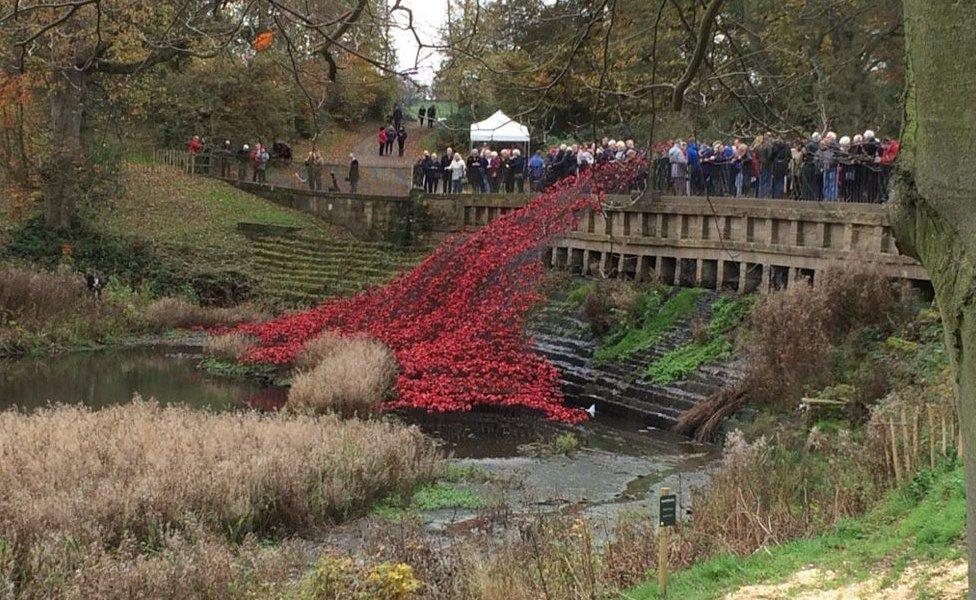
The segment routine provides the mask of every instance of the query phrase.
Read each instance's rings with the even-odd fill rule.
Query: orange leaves
[[[252,41],[252,48],[258,52],[266,50],[272,43],[274,38],[274,31],[266,30],[257,34]]]

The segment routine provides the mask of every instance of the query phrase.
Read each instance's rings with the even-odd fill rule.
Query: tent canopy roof
[[[470,134],[471,142],[530,142],[528,127],[514,121],[499,110],[486,119],[470,126]]]

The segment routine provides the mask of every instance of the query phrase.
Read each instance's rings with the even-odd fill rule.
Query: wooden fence
[[[191,174],[195,172],[196,168],[196,156],[184,150],[174,149],[154,149],[153,154],[153,161],[155,164],[175,167],[186,173]]]

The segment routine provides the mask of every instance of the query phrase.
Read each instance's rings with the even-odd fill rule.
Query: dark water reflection
[[[146,399],[153,398],[161,404],[180,404],[202,409],[221,411],[253,407],[265,410],[282,405],[288,392],[283,388],[269,387],[256,382],[212,376],[196,368],[202,355],[194,349],[157,347],[138,347],[86,352],[71,353],[53,357],[28,358],[0,361],[0,410],[15,407],[28,411],[51,404],[85,404],[93,409],[128,402],[136,392]]]
[[[287,397],[287,388],[267,386],[255,381],[209,375],[198,368],[202,355],[199,349],[180,347],[135,347],[71,353],[54,357],[28,358],[0,361],[0,410],[12,408],[29,411],[52,404],[82,404],[98,408],[129,402],[135,393],[164,405],[177,404],[213,411],[253,409],[269,411],[282,407]],[[602,415],[580,426],[573,427],[549,422],[532,413],[480,411],[439,415],[399,412],[400,419],[417,425],[427,434],[441,441],[446,451],[458,458],[485,459],[520,456],[532,452],[531,447],[549,444],[558,435],[572,431],[582,446],[621,455],[663,458],[710,452],[709,448],[668,432],[647,428],[637,420]]]

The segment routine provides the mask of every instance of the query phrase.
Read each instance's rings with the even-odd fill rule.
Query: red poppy
[[[544,272],[540,253],[551,246],[554,237],[576,227],[584,210],[599,210],[604,190],[626,188],[640,166],[637,162],[611,163],[591,168],[582,175],[562,180],[518,210],[502,216],[475,233],[454,235],[443,243],[417,267],[385,285],[346,299],[332,300],[307,311],[283,315],[266,323],[241,326],[237,330],[258,338],[244,360],[261,363],[288,364],[307,341],[325,329],[348,334],[365,334],[378,339],[394,350],[400,369],[395,388],[396,395],[386,408],[409,407],[433,412],[466,411],[478,406],[520,406],[537,410],[550,419],[573,423],[587,419],[585,411],[564,406],[556,369],[534,349],[522,330],[527,313],[540,298],[538,291]]]

